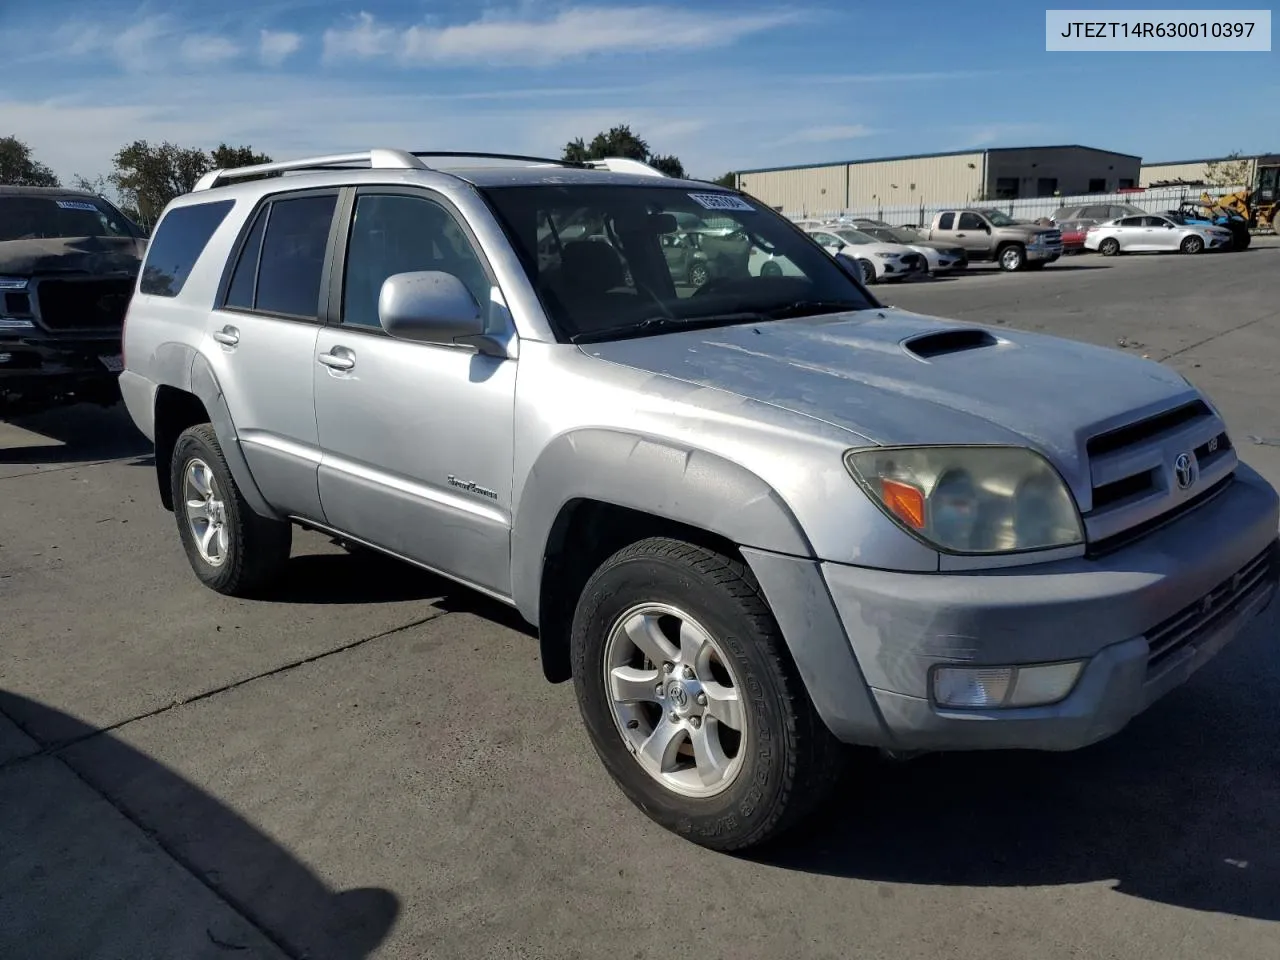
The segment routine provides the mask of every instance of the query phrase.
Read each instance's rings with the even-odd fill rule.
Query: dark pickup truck
[[[142,230],[106,200],[82,190],[0,185],[0,411],[26,412],[65,402],[116,403],[119,399],[118,374],[122,367],[122,326],[147,242]]]

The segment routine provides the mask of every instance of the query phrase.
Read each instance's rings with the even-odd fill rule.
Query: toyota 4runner
[[[163,213],[129,309],[121,390],[134,420],[155,443],[158,487],[198,579],[226,595],[262,594],[288,561],[294,524],[391,554],[503,601],[537,627],[547,679],[573,681],[582,718],[605,768],[646,815],[713,849],[745,848],[786,830],[831,793],[843,742],[898,752],[1008,748],[1071,750],[1108,737],[1202,666],[1269,604],[1277,587],[1277,493],[1238,456],[1216,407],[1174,370],[1112,349],[889,309],[800,230],[747,195],[701,182],[669,179],[629,160],[575,165],[496,155],[467,167],[453,155],[379,150],[211,173]],[[793,275],[716,274],[694,289],[663,253],[681,218],[732,219],[755,247],[795,264]]]

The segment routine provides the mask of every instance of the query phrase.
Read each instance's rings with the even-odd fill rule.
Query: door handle
[[[958,238],[962,238],[966,236],[966,234],[964,233],[957,233],[955,236]]]
[[[232,326],[225,326],[220,330],[216,331],[211,335],[215,341],[226,346],[234,346],[238,344],[239,340],[239,333],[238,329]]]
[[[317,359],[322,364],[332,369],[343,371],[351,370],[355,365],[355,357],[348,352],[343,354],[329,353],[319,354]]]

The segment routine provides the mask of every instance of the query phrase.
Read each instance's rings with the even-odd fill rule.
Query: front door
[[[955,238],[958,244],[964,248],[971,256],[981,257],[989,254],[992,244],[991,230],[986,221],[976,214],[969,212],[961,212],[958,217]]]
[[[322,279],[338,195],[336,189],[276,195],[264,202],[251,219],[239,247],[235,265],[212,317],[211,335],[216,344],[206,354],[214,368],[253,477],[266,500],[279,511],[318,521],[322,516],[316,480],[320,454],[313,402],[313,373],[315,346],[321,326]]]
[[[469,234],[444,200],[424,190],[370,186],[356,192],[339,294],[331,296],[330,323],[320,332],[313,358],[316,414],[322,457],[319,473],[320,497],[329,526],[503,597],[510,595],[510,540],[516,360],[482,355],[472,348],[419,343],[390,338],[380,326],[377,304],[383,280],[397,273],[438,269],[458,276],[481,304],[504,314],[492,301],[493,279]]]

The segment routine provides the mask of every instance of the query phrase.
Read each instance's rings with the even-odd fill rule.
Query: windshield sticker
[[[754,212],[754,208],[739,197],[728,194],[689,194],[688,196],[702,207],[709,210],[726,210]]]
[[[59,208],[73,210],[81,210],[91,212],[98,212],[97,207],[92,203],[81,201],[60,200],[55,202]]]

